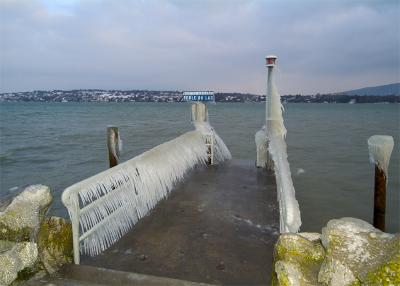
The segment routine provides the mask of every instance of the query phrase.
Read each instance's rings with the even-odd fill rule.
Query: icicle
[[[73,195],[79,194],[80,205],[79,216],[79,223],[82,235],[80,237],[80,251],[92,255],[97,255],[117,241],[123,235],[141,218],[147,214],[161,199],[165,198],[172,189],[175,183],[183,178],[186,172],[198,164],[205,164],[208,157],[204,137],[200,131],[191,131],[175,139],[160,145],[132,159],[67,188],[63,194],[63,202],[69,210],[71,218],[76,216],[73,209],[77,209],[77,199],[71,203]],[[227,156],[226,151],[221,144],[220,139],[216,139],[221,158]]]
[[[271,154],[274,161],[274,166],[278,192],[278,200],[280,208],[280,229],[282,234],[287,232],[294,233],[298,232],[301,225],[301,220],[299,206],[295,196],[295,191],[291,177],[290,166],[287,157],[287,147],[284,138],[280,136],[274,136],[270,139],[269,146],[269,151]]]
[[[215,147],[214,153],[214,159],[216,163],[222,162],[226,160],[230,160],[232,158],[231,154],[229,150],[222,139],[219,136],[212,126],[206,121],[202,122],[198,121],[194,121],[193,123],[195,127],[196,130],[201,132],[204,136],[208,134],[213,134],[215,142],[214,143],[214,149]]]

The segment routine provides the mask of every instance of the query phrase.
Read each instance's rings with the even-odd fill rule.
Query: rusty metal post
[[[385,232],[385,223],[386,201],[386,193],[387,179],[384,171],[375,164],[375,172],[374,195],[374,207],[373,226]]]
[[[114,166],[118,165],[119,157],[119,132],[118,127],[112,126],[108,126],[107,129],[107,143],[109,158],[109,164],[110,168],[114,167]]]

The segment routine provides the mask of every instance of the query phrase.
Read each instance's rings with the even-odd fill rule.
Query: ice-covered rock
[[[327,285],[335,286],[358,285],[366,284],[367,285],[400,285],[400,235],[393,235],[382,232],[366,222],[355,218],[343,218],[329,221],[327,225],[322,231],[321,241],[326,250],[326,256],[319,272],[318,281]],[[373,281],[377,281],[387,279],[386,283],[368,284],[367,281]]]
[[[38,238],[39,257],[44,267],[48,273],[54,273],[61,265],[72,262],[73,254],[72,228],[71,223],[64,219],[59,217],[50,217],[45,219],[41,222]]]
[[[49,187],[42,185],[31,185],[13,199],[11,203],[7,206],[3,212],[0,212],[0,239],[12,241],[28,241],[33,236],[34,231],[38,229],[40,222],[52,201],[52,196]]]
[[[21,271],[34,265],[36,261],[38,256],[38,252],[36,243],[30,242],[23,242],[15,244],[11,249],[0,253],[0,285],[10,285],[18,276]]]
[[[319,285],[317,279],[319,268],[324,258],[325,252],[323,247],[319,239],[319,234],[310,233],[298,234],[290,234],[282,234],[275,246],[274,255],[274,262],[273,285],[297,286],[308,285]]]

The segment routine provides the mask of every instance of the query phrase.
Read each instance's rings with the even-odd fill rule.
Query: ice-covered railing
[[[298,202],[296,198],[288,160],[287,150],[287,146],[285,141],[286,131],[283,121],[282,111],[283,107],[281,103],[279,94],[273,78],[274,75],[273,70],[276,58],[275,56],[267,56],[268,77],[266,103],[266,126],[265,131],[262,129],[256,133],[256,145],[263,144],[261,137],[265,134],[266,138],[264,143],[267,150],[265,153],[266,158],[263,162],[268,163],[268,152],[272,158],[275,174],[277,186],[277,195],[279,204],[280,216],[280,232],[285,233],[289,232],[294,233],[298,232],[301,225],[301,220],[299,206]],[[258,146],[256,147],[262,149]]]
[[[79,264],[81,252],[92,256],[100,253],[114,243],[123,235],[128,232],[137,221],[144,216],[162,199],[166,197],[176,182],[182,179],[186,172],[198,164],[205,164],[208,158],[208,149],[205,143],[206,136],[200,131],[195,130],[184,134],[168,142],[162,144],[132,159],[71,186],[62,193],[62,202],[67,208],[71,219],[73,231],[74,257],[75,264]],[[222,161],[228,157],[217,156],[215,161]],[[221,148],[221,142],[215,142],[215,149]],[[226,145],[222,141],[223,149]]]

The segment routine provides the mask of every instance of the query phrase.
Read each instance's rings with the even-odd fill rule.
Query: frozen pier
[[[123,285],[124,278],[116,278],[122,276],[136,277],[125,272],[151,275],[142,277],[138,281],[153,276],[220,285],[244,284],[248,285],[261,284],[269,286],[273,252],[273,246],[279,234],[279,214],[274,173],[255,167],[253,161],[232,160],[220,165],[195,168],[189,173],[184,181],[178,184],[167,198],[159,202],[156,207],[115,244],[95,257],[81,256],[81,265],[69,265],[62,273],[62,279],[54,279],[52,283],[62,283],[63,279],[76,279],[94,283],[112,285],[106,278],[109,272],[98,268],[104,268],[123,272],[111,272],[116,285]],[[176,282],[168,284],[169,279],[160,281],[154,278],[145,282],[154,285],[182,285]],[[127,284],[136,285],[134,280],[128,280]]]

